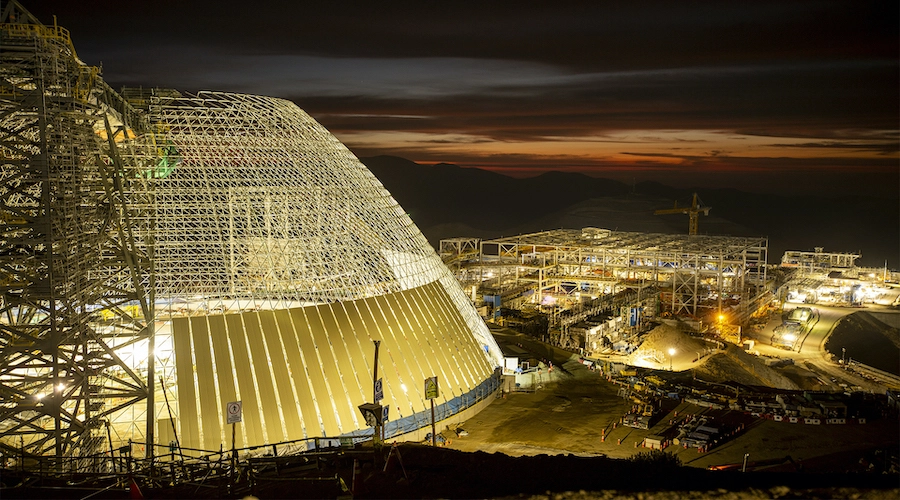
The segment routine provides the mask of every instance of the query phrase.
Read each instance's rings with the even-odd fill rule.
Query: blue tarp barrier
[[[495,370],[494,374],[470,391],[447,402],[435,406],[434,411],[436,422],[449,418],[491,396],[500,386],[500,372]],[[395,415],[393,420],[389,420],[385,426],[384,435],[386,440],[394,436],[411,432],[424,427],[431,427],[431,411],[429,406],[427,410],[400,418]],[[371,439],[374,431],[371,427],[342,435],[342,437],[349,437],[358,442]],[[397,408],[393,408],[391,414],[395,412]]]

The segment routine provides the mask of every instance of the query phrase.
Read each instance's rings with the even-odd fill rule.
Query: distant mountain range
[[[689,206],[693,192],[697,191],[705,206],[712,207],[708,216],[700,215],[699,228],[701,234],[769,237],[769,263],[779,263],[784,250],[810,250],[823,246],[826,252],[859,252],[863,256],[857,263],[864,266],[881,267],[887,259],[889,267],[900,269],[900,193],[897,198],[850,196],[831,198],[803,194],[800,186],[796,196],[750,193],[734,189],[678,189],[652,182],[629,185],[617,181],[575,173],[549,172],[530,178],[514,178],[481,169],[463,168],[452,164],[420,165],[400,157],[379,156],[360,158],[408,213],[432,245],[438,247],[439,240],[454,237],[493,238],[559,228],[601,227],[614,230],[665,233],[688,233],[687,215],[654,215],[653,210],[672,207],[677,199],[679,206]]]

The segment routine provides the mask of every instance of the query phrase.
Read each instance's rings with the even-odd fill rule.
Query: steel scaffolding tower
[[[124,192],[130,177],[116,146],[134,115],[97,76],[97,69],[80,63],[65,28],[44,26],[16,2],[7,2],[0,18],[0,243],[0,429],[0,448],[7,453],[72,457],[97,453],[108,435],[106,427],[123,417],[123,408],[134,414],[144,414],[144,402],[152,392],[152,361],[136,366],[129,358],[138,350],[151,348],[148,320],[153,314],[148,284],[148,257],[134,241]],[[114,428],[140,437],[145,429],[123,429],[120,424]],[[132,415],[130,427],[145,421]]]

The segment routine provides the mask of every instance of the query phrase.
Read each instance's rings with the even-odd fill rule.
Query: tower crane
[[[698,223],[699,215],[701,212],[706,216],[712,207],[704,206],[697,193],[693,193],[692,205],[688,207],[679,207],[676,199],[674,207],[675,208],[655,210],[653,215],[674,214],[688,214],[690,223],[689,226],[689,235],[696,235],[698,232]]]

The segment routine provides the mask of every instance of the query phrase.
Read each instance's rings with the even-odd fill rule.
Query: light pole
[[[845,355],[846,351],[845,347],[842,347],[842,368],[846,368],[845,359]]]
[[[673,357],[676,352],[677,351],[673,348],[670,348],[668,351],[670,359],[670,371],[673,371]]]

